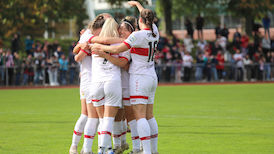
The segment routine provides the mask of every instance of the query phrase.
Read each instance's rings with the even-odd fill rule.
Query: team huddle
[[[98,131],[98,154],[121,154],[126,150],[130,148],[126,141],[127,126],[129,126],[131,131],[132,147],[131,154],[158,154],[157,146],[158,138],[158,126],[153,114],[154,97],[158,82],[154,66],[154,55],[159,38],[159,32],[154,22],[154,13],[148,9],[144,9],[137,1],[129,1],[128,4],[137,7],[140,13],[140,17],[137,22],[136,17],[126,16],[119,24],[110,15],[105,13],[99,15],[91,22],[86,30],[81,31],[81,35],[78,43],[73,50],[75,54],[75,60],[80,63],[81,70],[80,73],[80,88],[81,110],[81,115],[77,121],[74,130],[72,144],[69,150],[70,154],[77,154],[77,147],[83,133],[84,139],[83,147],[81,151],[82,154],[92,154],[92,148],[94,137]]]

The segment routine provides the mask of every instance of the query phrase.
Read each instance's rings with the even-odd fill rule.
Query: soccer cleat
[[[77,150],[77,146],[71,146],[69,152],[69,154],[78,154]]]
[[[106,153],[107,154],[115,154],[112,149],[113,148],[109,148]]]
[[[104,147],[100,147],[98,150],[98,154],[105,154],[105,148]]]
[[[115,154],[122,154],[123,151],[122,150],[121,146],[115,146],[113,150]]]

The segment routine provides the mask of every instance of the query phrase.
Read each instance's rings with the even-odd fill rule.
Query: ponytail
[[[156,37],[156,35],[153,30],[154,15],[154,14],[151,10],[147,9],[143,9],[141,13],[141,18],[142,18],[144,23],[148,26],[149,26],[152,32],[152,36],[155,37]]]

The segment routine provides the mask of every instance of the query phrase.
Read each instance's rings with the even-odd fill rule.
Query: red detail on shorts
[[[92,56],[90,55],[92,54],[87,52],[83,49],[80,50],[88,55],[86,56]]]
[[[151,138],[157,138],[158,136],[158,134],[153,134],[155,135],[151,135]]]
[[[88,43],[91,43],[92,38],[96,37],[94,36],[92,36],[88,41]]]
[[[98,135],[101,135],[100,131],[99,133],[98,131]]]
[[[135,54],[143,56],[148,56],[149,54],[149,49],[147,48],[131,48],[131,51],[129,51],[133,54]]]
[[[91,101],[93,102],[99,102],[104,99],[104,97],[99,100],[95,99]]]
[[[125,59],[125,60],[129,61],[128,58],[121,56],[119,58]]]
[[[152,138],[149,136],[144,137],[140,138],[140,140],[148,140]]]
[[[94,139],[94,136],[84,135],[84,138],[87,138]]]
[[[74,134],[78,136],[81,136],[83,134],[80,132],[78,132],[74,130]]]
[[[111,137],[111,132],[105,131],[101,131],[101,135],[106,134],[110,135]]]
[[[139,139],[139,136],[134,136],[136,137],[132,137],[132,141],[133,140]]]
[[[120,136],[124,135],[128,132],[124,131],[126,132],[121,133]]]
[[[130,99],[148,99],[148,97],[146,96],[130,96]]]
[[[123,98],[123,100],[130,100],[130,98]]]
[[[128,43],[124,41],[123,43],[128,47],[129,50],[131,47]]]

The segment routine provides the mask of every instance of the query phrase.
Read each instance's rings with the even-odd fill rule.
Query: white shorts
[[[122,88],[122,105],[125,106],[131,106],[130,101],[130,95],[129,88]]]
[[[154,104],[154,98],[158,82],[156,77],[151,76],[147,75],[138,75],[132,74],[134,75],[130,75],[130,101],[131,105],[136,104]]]
[[[80,87],[80,100],[88,98],[90,88],[91,84],[91,83],[87,84],[81,84]]]
[[[92,83],[92,86],[90,90],[89,95],[87,102],[87,103],[91,103],[92,102],[95,107],[98,107],[103,105],[108,106],[121,107],[122,105],[121,100],[122,102],[122,94],[121,81],[119,80],[113,80],[109,81],[101,82],[96,82]]]

